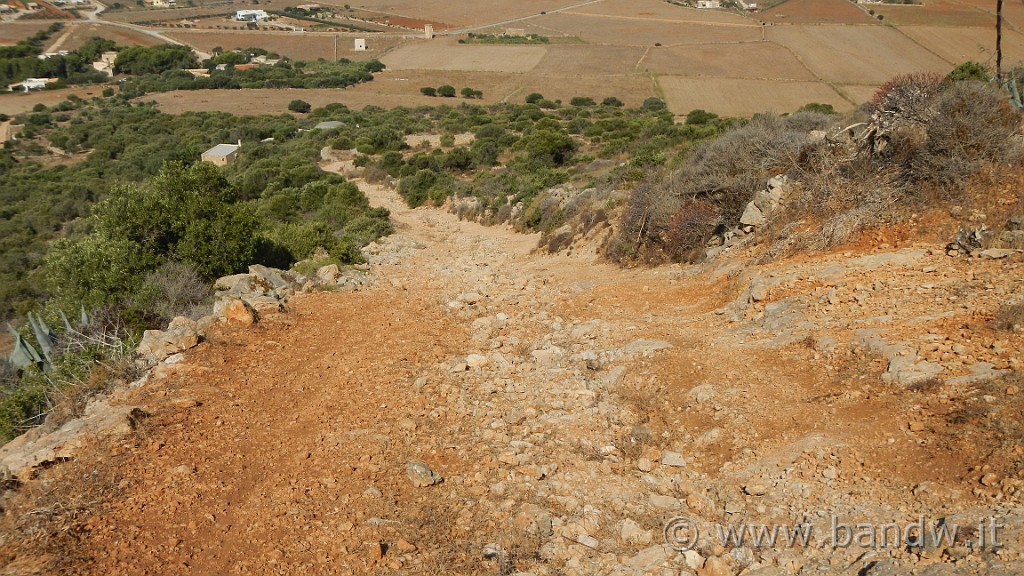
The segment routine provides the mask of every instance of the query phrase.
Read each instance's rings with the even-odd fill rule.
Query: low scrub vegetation
[[[772,176],[785,175],[795,184],[780,209],[752,238],[770,243],[769,257],[800,249],[821,249],[838,245],[864,229],[899,220],[907,214],[933,206],[935,201],[949,204],[963,201],[967,181],[990,167],[1019,163],[1022,156],[1020,136],[1021,116],[1004,90],[977,79],[977,68],[964,65],[948,76],[919,74],[897,77],[881,87],[872,101],[845,118],[820,105],[809,105],[789,116],[760,115],[732,126],[724,134],[693,149],[676,168],[650,172],[629,196],[618,236],[607,245],[610,258],[624,262],[692,261],[700,258],[713,237],[720,243],[737,228],[746,207]],[[686,122],[703,123],[706,114],[694,110]]]

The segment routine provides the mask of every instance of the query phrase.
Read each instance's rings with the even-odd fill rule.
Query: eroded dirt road
[[[391,190],[360,183],[373,203],[391,208],[398,233],[367,251],[376,283],[363,291],[296,294],[287,313],[268,316],[251,329],[219,329],[180,363],[157,367],[146,384],[121,395],[118,402],[140,405],[152,415],[131,440],[95,449],[122,472],[115,497],[80,519],[73,572],[97,574],[344,574],[377,573],[576,574],[896,574],[925,569],[1012,574],[1020,571],[1020,438],[988,428],[994,418],[1020,408],[1019,397],[992,370],[1020,369],[1021,335],[985,329],[985,315],[1020,289],[1006,279],[1022,272],[1020,255],[985,261],[955,260],[925,247],[874,250],[752,267],[739,258],[688,269],[620,270],[589,254],[533,255],[537,238],[466,222],[440,210],[406,208]],[[831,547],[827,541],[831,523],[939,521],[968,525],[993,513],[1007,526],[999,553],[961,540],[940,546]],[[715,527],[741,523],[807,524],[817,531],[807,548],[722,543]],[[684,555],[665,545],[665,522],[685,515],[702,531],[694,550]],[[445,479],[435,486],[416,487],[406,474],[409,461],[423,462]],[[941,380],[915,378],[939,365]]]

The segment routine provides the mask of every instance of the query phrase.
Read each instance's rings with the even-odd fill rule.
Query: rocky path
[[[361,291],[296,294],[287,313],[266,315],[256,327],[215,330],[180,362],[158,366],[146,382],[118,398],[151,414],[133,439],[101,451],[121,471],[116,497],[81,521],[76,573],[142,574],[453,573],[480,574],[789,574],[1020,573],[1020,495],[1012,434],[995,441],[983,422],[953,408],[1020,410],[1010,387],[978,384],[1019,365],[1017,335],[1008,342],[970,334],[971,308],[934,304],[955,294],[988,309],[1010,296],[1014,285],[998,280],[1021,272],[1020,257],[966,263],[923,249],[874,251],[858,259],[842,254],[753,268],[736,259],[689,269],[620,270],[587,255],[534,255],[535,237],[469,223],[436,209],[408,209],[390,189],[359,183],[374,204],[390,208],[398,232],[366,250],[375,284]],[[994,515],[1004,526],[1000,548],[979,546],[976,529],[946,543],[833,546],[838,525],[927,522],[970,527]],[[719,530],[746,526],[795,527],[814,533],[803,545],[729,540]]]

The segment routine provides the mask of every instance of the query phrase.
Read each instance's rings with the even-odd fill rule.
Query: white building
[[[367,51],[366,40],[362,38],[354,39],[354,51]]]
[[[9,91],[22,90],[26,92],[32,90],[37,90],[45,88],[47,84],[53,83],[59,80],[56,78],[27,78],[21,82],[9,85]]]
[[[717,9],[721,7],[721,4],[719,0],[697,0],[697,8],[706,9]]]
[[[225,166],[236,158],[241,144],[239,140],[239,144],[219,144],[201,154],[201,161],[210,162],[218,166]]]
[[[238,10],[235,16],[235,20],[239,21],[256,22],[262,21],[268,17],[266,11],[262,10]]]

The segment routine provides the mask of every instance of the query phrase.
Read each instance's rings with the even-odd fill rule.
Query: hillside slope
[[[178,363],[158,365],[144,384],[116,394],[113,403],[140,407],[151,416],[122,442],[98,442],[71,462],[47,468],[6,501],[2,573],[171,574],[531,573],[536,574],[1016,574],[1024,570],[1020,332],[994,329],[991,316],[1011,297],[1019,297],[1023,255],[1011,251],[998,258],[950,258],[940,245],[875,245],[758,266],[745,252],[698,266],[625,271],[584,254],[534,255],[537,238],[462,221],[438,209],[407,209],[393,191],[360,182],[373,203],[391,209],[398,233],[367,249],[376,283],[362,292],[297,294],[287,313],[267,317],[251,329],[220,329]],[[921,519],[929,532],[937,523],[960,528],[956,543],[884,543],[842,546],[843,527],[896,523],[900,531]],[[722,541],[718,527],[803,525],[812,535],[807,547]],[[701,532],[693,551],[676,554],[689,533],[680,516]],[[444,478],[425,481],[408,470],[419,461]],[[999,547],[977,541],[994,516]]]

